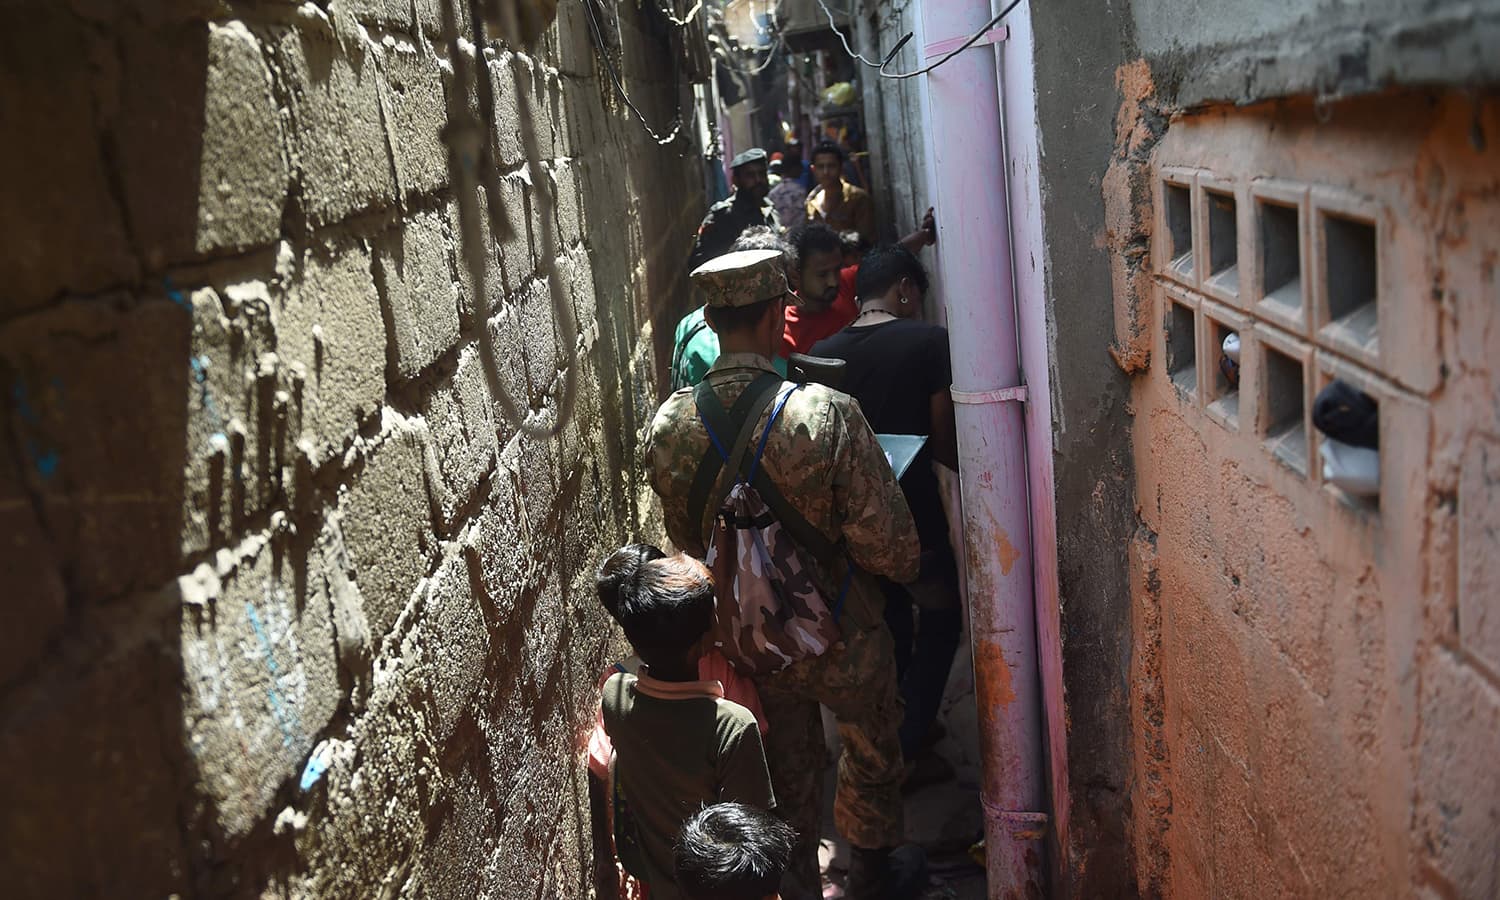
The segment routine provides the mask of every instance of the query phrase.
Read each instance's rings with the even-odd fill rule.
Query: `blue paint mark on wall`
[[[25,451],[35,470],[45,482],[56,476],[61,459],[55,450],[45,445],[34,436],[28,434],[24,441]],[[13,383],[11,393],[14,405],[23,425],[28,430],[39,428],[41,424],[41,417],[31,402],[28,390],[24,381],[19,380]],[[60,383],[54,380],[51,385],[60,394]]]
[[[307,762],[300,778],[300,790],[305,792],[321,780],[331,764],[332,752],[332,745],[326,741],[318,746]]]
[[[284,746],[291,748],[295,742],[295,737],[300,731],[300,723],[296,715],[282,699],[280,687],[280,670],[274,654],[274,649],[256,608],[253,602],[246,601],[246,609],[253,629],[260,643],[264,660],[271,675],[271,683],[267,689],[268,702],[273,716],[282,733]]]
[[[181,291],[175,288],[170,277],[163,277],[163,288],[167,296],[173,303],[186,310],[191,314],[192,308],[190,301],[184,295]]]

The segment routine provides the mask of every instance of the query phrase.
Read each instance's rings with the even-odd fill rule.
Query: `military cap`
[[[775,249],[737,251],[721,255],[701,265],[691,273],[690,278],[705,294],[706,305],[716,307],[740,307],[784,296],[790,291],[784,272],[782,253]]]
[[[731,162],[731,169],[736,169],[747,164],[759,162],[764,164],[767,159],[767,154],[762,148],[752,148],[742,152],[733,158]]]

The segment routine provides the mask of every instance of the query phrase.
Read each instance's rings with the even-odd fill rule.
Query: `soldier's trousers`
[[[904,834],[902,795],[903,761],[898,734],[904,711],[897,689],[893,639],[883,621],[865,631],[846,636],[842,648],[796,664],[779,673],[756,679],[768,724],[766,751],[779,813],[798,833],[798,841],[781,890],[784,900],[821,898],[817,853],[819,842],[825,748],[819,704],[827,706],[836,718],[843,747],[838,769],[834,816],[836,828],[852,846],[873,849],[901,844]]]

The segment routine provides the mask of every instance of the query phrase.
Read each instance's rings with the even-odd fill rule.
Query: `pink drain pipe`
[[[982,786],[989,892],[991,898],[1040,896],[1045,883],[1042,843],[1046,830],[1045,800],[1024,405],[1027,389],[1021,385],[1006,172],[996,59],[984,40],[925,76],[933,181],[939,228],[940,270],[946,301],[953,370],[970,615],[982,761]],[[994,14],[986,0],[924,0],[919,14],[927,64],[985,25]]]

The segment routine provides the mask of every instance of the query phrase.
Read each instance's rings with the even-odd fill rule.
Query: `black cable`
[[[720,57],[720,61],[730,70],[746,76],[754,76],[765,70],[772,62],[780,58],[777,51],[785,49],[784,43],[779,33],[777,33],[775,44],[767,50],[768,54],[765,60],[754,67],[747,69],[728,62],[729,52],[726,47],[724,54]]]
[[[838,36],[847,54],[852,58],[874,68],[883,68],[883,64],[873,62],[853,50],[844,34],[837,26],[831,11],[823,0],[817,0],[818,4],[822,9],[827,17],[832,31]],[[897,44],[897,50],[905,40]]]
[[[908,34],[900,40],[880,68],[879,75],[884,78],[897,79],[911,78],[930,72],[948,61],[974,44],[1024,0],[1013,0],[994,17],[961,45],[931,65],[913,72],[892,74],[884,71],[885,67],[899,50],[911,39],[912,33]]]
[[[671,132],[664,137],[658,134],[626,92],[622,79],[608,55],[601,29],[594,14],[592,6],[593,0],[579,0],[583,5],[589,20],[596,54],[605,68],[623,101],[658,145],[665,146],[677,140],[682,131],[682,118],[680,104],[672,124]],[[674,73],[676,68],[674,61]]]
[[[881,63],[876,63],[855,52],[849,44],[843,32],[838,29],[831,11],[824,0],[816,0],[829,20],[830,27],[839,38],[847,54],[852,58],[870,67],[877,69],[880,77],[894,79],[903,79],[915,77],[930,72],[948,61],[974,44],[1023,1],[1013,0],[986,24],[976,31],[961,45],[932,64],[916,71],[907,73],[888,73],[884,71],[886,67],[913,36],[915,32],[909,32],[900,39]]]
[[[685,28],[692,22],[696,15],[703,8],[704,0],[697,0],[697,2],[692,8],[684,17],[680,19],[668,11],[665,1],[659,4],[659,10],[666,19],[673,25],[680,28]]]

